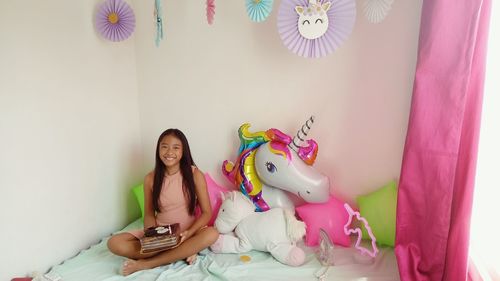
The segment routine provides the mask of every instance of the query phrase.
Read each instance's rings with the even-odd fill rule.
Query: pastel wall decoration
[[[156,35],[155,44],[158,48],[161,40],[163,40],[163,20],[162,11],[161,0],[155,0],[155,4],[154,15],[156,23]]]
[[[95,21],[96,29],[105,39],[116,42],[125,40],[132,34],[135,28],[135,16],[133,11],[129,5],[122,0],[106,0],[100,5],[96,14]]]
[[[247,13],[251,20],[255,22],[261,22],[267,19],[271,12],[273,7],[273,0],[245,0],[246,5]]]
[[[348,37],[351,33],[355,22],[356,14],[356,7],[355,0],[283,0],[280,5],[278,13],[278,30],[281,38],[285,46],[294,53],[300,56],[308,58],[319,58],[328,55],[337,49]]]
[[[388,13],[394,0],[365,0],[363,4],[363,12],[365,16],[370,22],[374,23],[378,23],[384,20]]]
[[[206,0],[206,12],[207,20],[208,24],[212,25],[214,20],[215,10],[215,0]]]
[[[315,39],[320,37],[324,35],[328,29],[329,25],[329,21],[327,13],[331,6],[331,2],[326,2],[322,4],[310,1],[309,6],[296,6],[295,10],[299,16],[297,24],[300,35],[308,39]]]

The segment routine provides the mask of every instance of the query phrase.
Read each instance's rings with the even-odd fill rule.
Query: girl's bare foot
[[[190,265],[194,264],[195,263],[197,258],[197,254],[195,254],[186,258],[186,262]]]
[[[123,263],[121,273],[125,276],[129,275],[137,271],[148,269],[151,268],[147,266],[147,264],[142,260],[134,260],[128,259],[130,260],[127,260]]]

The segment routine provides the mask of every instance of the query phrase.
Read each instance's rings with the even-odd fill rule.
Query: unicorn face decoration
[[[236,164],[225,160],[222,166],[223,174],[233,183],[240,188],[241,192],[250,198],[254,204],[257,211],[265,211],[275,207],[294,209],[294,204],[288,195],[291,193],[310,203],[323,203],[329,200],[329,179],[312,167],[318,151],[318,146],[314,140],[305,140],[308,132],[313,122],[312,116],[302,127],[294,138],[287,135],[276,129],[270,129],[264,132],[248,133],[249,124],[244,124],[240,127],[239,132],[241,143],[239,150],[239,154]]]
[[[299,16],[297,24],[299,33],[306,39],[315,39],[320,37],[324,35],[328,29],[329,23],[329,19],[327,13],[331,6],[331,2],[326,2],[322,4],[317,0],[309,0],[309,5],[305,7],[303,6],[296,6],[295,10]]]

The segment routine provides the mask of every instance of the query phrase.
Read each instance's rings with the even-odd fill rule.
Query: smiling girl
[[[212,214],[205,178],[202,172],[196,167],[192,158],[188,142],[184,134],[179,129],[168,129],[161,134],[157,142],[155,158],[156,158],[155,169],[146,175],[144,182],[144,228],[114,235],[108,240],[108,248],[115,254],[129,258],[122,265],[122,274],[127,275],[140,270],[148,269],[167,264],[184,259],[190,264],[194,262],[198,252],[214,243],[217,239],[219,234],[215,228],[207,226]],[[144,236],[144,229],[154,226],[179,223],[181,230],[181,243],[178,247],[161,252],[140,254],[141,247],[139,239]],[[199,207],[200,215],[196,217],[194,215],[196,207]]]

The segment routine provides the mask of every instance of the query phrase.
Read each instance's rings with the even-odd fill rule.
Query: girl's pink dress
[[[188,211],[188,203],[183,191],[183,178],[180,171],[172,175],[165,176],[160,195],[160,211],[156,215],[156,221],[157,225],[161,225],[179,223],[180,225],[181,232],[189,228],[193,223],[195,219],[195,216],[191,216]],[[144,236],[144,229],[137,229],[127,232],[139,239]],[[196,168],[197,167],[193,167],[193,173]]]

